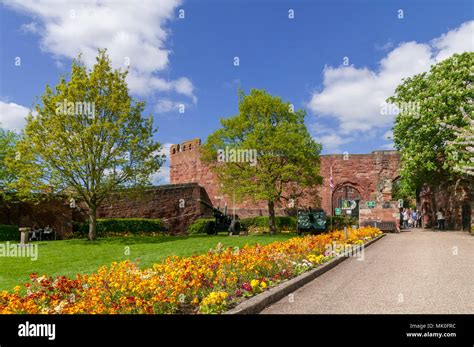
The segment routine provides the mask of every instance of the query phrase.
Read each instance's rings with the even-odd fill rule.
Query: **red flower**
[[[243,284],[242,287],[244,290],[251,292],[252,290],[252,289],[251,285],[247,282]]]

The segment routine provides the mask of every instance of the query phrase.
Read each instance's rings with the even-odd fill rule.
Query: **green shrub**
[[[256,217],[244,218],[240,220],[242,225],[245,229],[258,228],[269,228],[269,216],[260,216]],[[286,216],[275,216],[275,223],[278,230],[287,230],[296,231],[296,217]]]
[[[201,234],[206,233],[206,229],[205,228],[207,223],[211,221],[215,221],[215,219],[213,218],[199,218],[189,225],[187,230],[188,234]]]
[[[337,215],[339,216],[327,216],[327,221],[326,223],[328,231],[331,227],[331,218],[332,220],[332,230],[341,230],[345,227],[350,227],[353,225],[358,225],[358,220],[357,218],[341,215]]]
[[[0,225],[0,241],[18,241],[20,238],[19,230],[18,226],[14,225]]]
[[[97,234],[99,237],[128,234],[144,234],[163,233],[166,229],[162,220],[158,219],[132,218],[111,218],[107,219],[97,219]],[[79,237],[86,236],[89,231],[89,223],[74,223],[74,234]]]

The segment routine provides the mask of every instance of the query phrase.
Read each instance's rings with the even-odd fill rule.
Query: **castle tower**
[[[185,142],[181,144],[175,144],[170,147],[170,183],[173,184],[199,182],[199,171],[201,167],[199,157],[201,142],[200,138],[196,138]]]

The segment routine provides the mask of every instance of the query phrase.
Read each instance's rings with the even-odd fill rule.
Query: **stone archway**
[[[359,203],[363,198],[363,194],[361,193],[361,189],[356,183],[348,182],[344,182],[336,185],[332,193],[332,215],[336,214],[335,213],[335,209],[337,208],[341,209],[341,214],[348,215],[347,211],[350,210],[350,201],[355,201],[356,205],[354,209],[351,210],[350,216],[353,217],[358,218],[359,214]]]

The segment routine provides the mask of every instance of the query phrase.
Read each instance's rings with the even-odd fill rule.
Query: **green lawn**
[[[33,262],[30,258],[12,257],[0,257],[0,290],[12,290],[15,285],[21,285],[29,280],[28,275],[32,272],[36,272],[40,275],[45,274],[54,276],[63,275],[74,277],[78,273],[91,273],[96,271],[99,266],[109,264],[114,261],[133,260],[139,259],[140,267],[149,267],[153,264],[171,255],[186,256],[203,253],[214,247],[220,242],[225,246],[236,246],[241,247],[247,244],[267,244],[275,241],[284,240],[297,235],[292,234],[237,236],[233,237],[225,236],[209,236],[205,235],[185,236],[131,237],[118,237],[104,238],[94,242],[82,240],[69,240],[34,242],[38,244],[38,259]],[[129,255],[124,254],[129,249]]]

